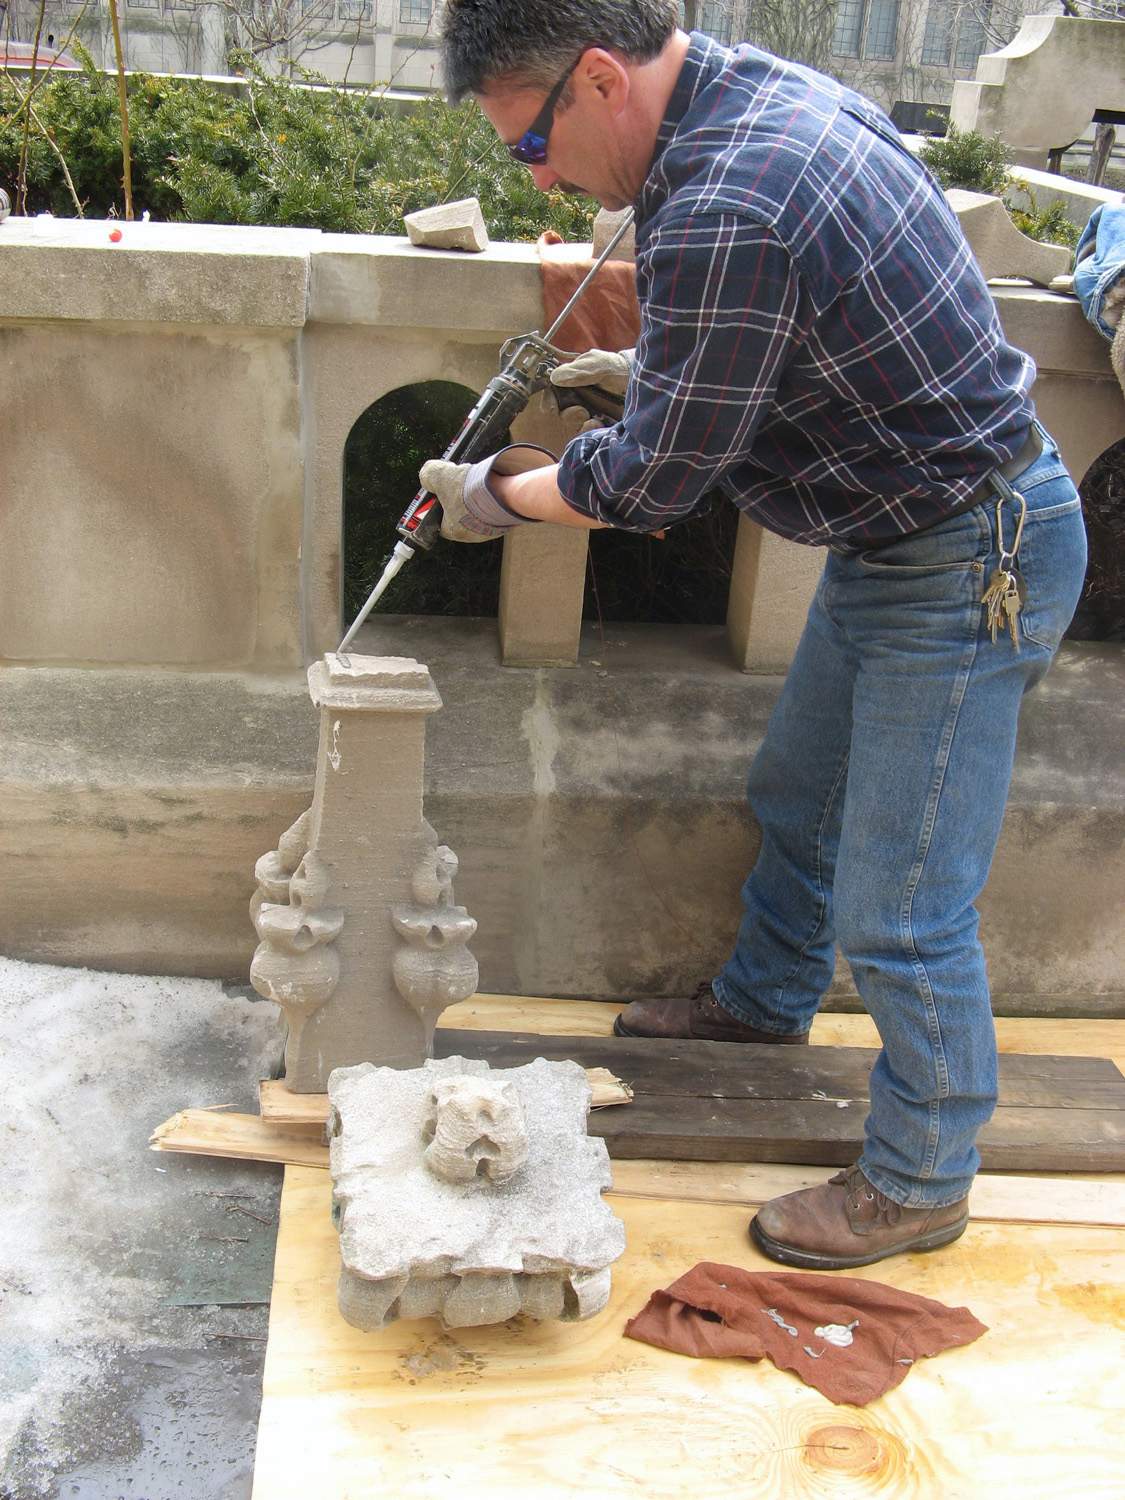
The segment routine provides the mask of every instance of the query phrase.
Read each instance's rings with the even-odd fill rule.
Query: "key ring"
[[[1004,572],[1010,571],[1018,555],[1028,508],[1026,498],[999,475],[993,475],[993,482],[998,492],[998,498],[996,504],[996,524],[997,544],[999,552],[999,571]],[[1009,500],[1020,505],[1019,514],[1012,546],[1010,551],[1005,548],[1003,537],[1003,505]]]

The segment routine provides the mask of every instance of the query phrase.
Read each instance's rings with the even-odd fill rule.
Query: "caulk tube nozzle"
[[[400,540],[395,545],[388,557],[378,582],[372,590],[359,613],[337,648],[336,655],[342,655],[390,583],[395,578],[406,562],[414,557],[415,549],[406,542]]]

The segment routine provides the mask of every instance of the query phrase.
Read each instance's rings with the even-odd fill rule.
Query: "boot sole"
[[[773,1260],[803,1268],[825,1270],[858,1268],[898,1254],[933,1251],[952,1243],[964,1233],[968,1223],[967,1215],[963,1221],[957,1221],[916,1239],[886,1248],[874,1254],[848,1257],[826,1255],[801,1250],[777,1241],[760,1229],[756,1218],[751,1221],[749,1227],[750,1237],[761,1251]]]

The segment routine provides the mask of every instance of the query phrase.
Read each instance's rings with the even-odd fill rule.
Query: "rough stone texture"
[[[1033,390],[1038,416],[1055,438],[1068,469],[1078,484],[1096,459],[1125,435],[1125,414],[1109,361],[1106,341],[1081,314],[1077,299],[1033,287],[992,287],[1006,336],[1014,345],[1030,353],[1037,363],[1037,377]]]
[[[441,704],[427,669],[408,657],[327,656],[308,670],[310,696],[322,712],[313,804],[254,866],[259,886],[251,903],[251,917],[260,940],[249,973],[256,991],[282,1006],[289,1026],[285,1073],[289,1087],[297,1092],[321,1092],[331,1070],[363,1059],[410,1069],[429,1056],[436,1019],[445,1006],[474,993],[478,965],[464,947],[477,925],[451,898],[457,859],[422,818],[424,718]]]
[[[577,661],[581,629],[589,535],[585,529],[556,525],[535,525],[516,527],[504,538],[498,617],[501,656],[506,666],[566,666]],[[512,426],[513,440],[537,444],[558,455],[567,442],[555,403],[547,392],[536,394]]]
[[[94,325],[0,325],[0,441],[4,470],[0,508],[0,660],[278,668],[300,661],[297,613],[302,507],[296,349],[291,335],[247,332],[123,328],[111,333]]]
[[[747,672],[771,673],[784,672],[792,658],[804,624],[810,601],[824,564],[823,550],[799,545],[762,528],[744,514],[739,519],[728,602],[727,631],[735,663]]]
[[[593,223],[592,258],[597,259],[618,229],[627,210],[613,211],[602,208],[596,216]],[[630,228],[616,247],[611,258],[615,260],[631,261],[635,260],[635,228]]]
[[[947,191],[946,197],[957,216],[964,234],[986,278],[1006,277],[1023,279],[1045,286],[1068,269],[1072,253],[1064,246],[1037,242],[1018,231],[1000,198],[991,195],[955,189]]]
[[[439,662],[445,710],[427,722],[426,808],[429,818],[464,858],[456,893],[480,924],[472,945],[487,992],[600,997],[684,993],[725,958],[737,926],[739,889],[757,845],[744,800],[745,775],[781,686],[781,678],[734,671],[722,627],[587,627],[579,662],[573,668],[515,672],[498,663],[493,622],[384,616],[363,635],[362,650]],[[256,939],[246,915],[255,861],[310,803],[318,724],[304,682],[295,675],[267,683],[249,676],[11,669],[0,673],[0,858],[7,878],[0,910],[0,951],[19,957],[145,971],[245,977]],[[1000,845],[980,908],[996,1008],[1002,1014],[1125,1014],[1125,933],[1118,915],[1125,878],[1125,649],[1073,643],[1024,706],[1015,771]],[[838,1006],[855,992],[841,967],[830,1000]]]
[[[419,210],[405,216],[404,221],[411,244],[415,246],[473,252],[481,252],[488,247],[489,239],[479,201],[472,197]]]
[[[310,252],[322,239],[318,230],[283,229],[165,223],[116,223],[123,236],[119,244],[110,242],[107,221],[37,218],[7,220],[0,243],[0,307],[4,319],[75,320],[106,323],[195,324],[281,328],[300,328],[307,316]]]
[[[1125,110],[1125,30],[1118,21],[1069,18],[1058,15],[1026,16],[1016,37],[1003,49],[980,56],[974,79],[954,82],[950,121],[961,131],[975,130],[989,137],[997,135],[1012,148],[1041,153],[1044,165],[1047,151],[1080,138],[1096,109]]]
[[[364,1065],[336,1070],[329,1080],[329,1127],[334,1219],[339,1229],[342,1259],[338,1304],[345,1319],[359,1328],[378,1329],[394,1319],[439,1316],[448,1327],[503,1322],[521,1312],[533,1318],[583,1319],[600,1311],[609,1299],[611,1265],[624,1250],[624,1228],[600,1196],[612,1183],[605,1143],[585,1134],[590,1094],[583,1070],[574,1062],[552,1063],[540,1058],[523,1067],[492,1071],[487,1063],[454,1057],[407,1072]],[[502,1097],[509,1094],[494,1123],[482,1117],[475,1142],[482,1165],[491,1164],[493,1134],[512,1142],[513,1095],[526,1123],[527,1160],[498,1181],[482,1171],[455,1181],[434,1172],[426,1158],[435,1141],[455,1134],[475,1144],[462,1119],[446,1127],[442,1115],[470,1095]]]

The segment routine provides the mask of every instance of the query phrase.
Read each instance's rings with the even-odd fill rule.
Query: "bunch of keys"
[[[1012,547],[1007,551],[1003,539],[1003,508],[1005,497],[998,498],[996,510],[996,528],[999,553],[999,563],[990,580],[981,600],[992,643],[996,642],[1000,629],[1007,628],[1016,651],[1020,646],[1019,612],[1027,601],[1027,584],[1016,563],[1027,510],[1026,500],[1020,493],[1005,485],[1011,498],[1019,504],[1020,512]]]

